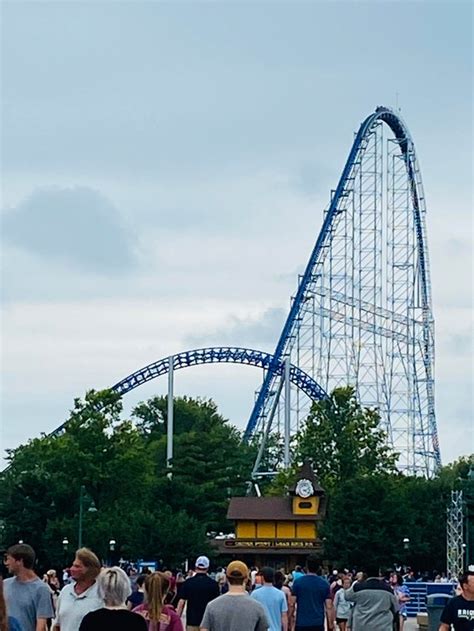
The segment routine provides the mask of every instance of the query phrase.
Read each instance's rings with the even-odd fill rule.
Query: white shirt
[[[57,605],[55,624],[59,625],[61,631],[78,631],[83,618],[88,613],[104,607],[104,603],[98,594],[96,583],[79,595],[75,593],[74,588],[75,582],[64,586],[59,595]]]

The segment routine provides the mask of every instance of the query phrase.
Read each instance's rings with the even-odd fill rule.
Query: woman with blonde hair
[[[16,618],[7,615],[6,605],[3,592],[3,580],[0,576],[0,631],[22,631],[19,623]]]
[[[146,621],[139,615],[128,610],[126,600],[130,593],[130,582],[126,573],[120,567],[110,567],[102,570],[97,579],[98,593],[103,600],[105,606],[87,614],[82,621],[78,631],[147,631]]]
[[[161,572],[154,572],[146,577],[145,582],[145,602],[134,609],[132,611],[139,614],[148,622],[148,631],[183,631],[183,626],[179,617],[172,607],[164,604],[170,585],[170,581],[168,576]]]

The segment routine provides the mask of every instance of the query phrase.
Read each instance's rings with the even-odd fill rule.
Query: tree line
[[[209,533],[230,532],[233,526],[226,519],[229,497],[245,495],[258,448],[257,442],[243,443],[242,433],[218,413],[217,405],[211,400],[180,397],[174,400],[174,456],[171,469],[166,464],[167,397],[154,397],[134,407],[128,419],[124,419],[121,397],[110,390],[88,392],[83,399],[77,399],[61,434],[39,437],[9,452],[9,468],[1,474],[0,497],[0,544],[5,547],[21,539],[33,545],[44,565],[66,565],[78,541],[81,520],[83,542],[105,558],[160,560],[170,568],[203,553],[213,554]],[[474,455],[443,468],[434,479],[402,475],[395,468],[397,457],[387,446],[378,411],[360,406],[352,388],[337,388],[326,401],[315,402],[307,419],[292,443],[293,465],[275,478],[262,481],[263,494],[284,494],[303,461],[308,460],[329,496],[328,515],[321,532],[327,560],[341,566],[365,566],[369,557],[377,565],[409,564],[419,568],[444,570],[446,555],[446,510],[452,488],[465,488],[465,497],[474,499],[474,483],[468,476]],[[282,462],[283,438],[272,436],[263,466],[270,469]],[[403,547],[403,538],[410,537],[409,550]],[[474,549],[474,530],[471,522],[470,540]],[[114,550],[109,549],[109,540],[115,540]]]

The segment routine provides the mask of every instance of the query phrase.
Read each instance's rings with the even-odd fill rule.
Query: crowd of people
[[[402,631],[407,617],[406,605],[410,598],[409,584],[417,579],[412,572],[403,576],[397,571],[374,577],[346,570],[323,576],[317,559],[310,555],[306,561],[306,567],[297,566],[288,574],[285,569],[247,567],[243,561],[235,560],[210,575],[210,560],[204,555],[197,558],[193,569],[186,574],[145,569],[139,575],[133,568],[103,567],[98,557],[86,547],[77,550],[72,564],[60,581],[55,570],[48,570],[41,580],[35,572],[35,552],[28,544],[16,544],[6,551],[4,563],[12,577],[0,581],[0,631],[306,631]],[[474,631],[474,571],[468,571],[459,578],[459,593],[449,601],[442,614],[439,631]]]

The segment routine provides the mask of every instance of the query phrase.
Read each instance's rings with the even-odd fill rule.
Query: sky
[[[139,368],[168,355],[201,346],[232,344],[273,351],[293,292],[316,239],[331,189],[335,188],[359,123],[379,105],[399,107],[415,141],[425,187],[434,315],[436,323],[436,412],[443,464],[473,451],[473,314],[472,121],[472,5],[468,2],[267,2],[131,2],[125,1],[2,2],[1,211],[1,452],[58,427],[66,418],[75,398],[92,388],[106,388]],[[239,427],[245,427],[262,374],[255,368],[229,365],[194,367],[175,374],[175,393],[214,398],[222,414]],[[126,414],[139,401],[166,392],[166,377],[135,390],[124,399]]]

